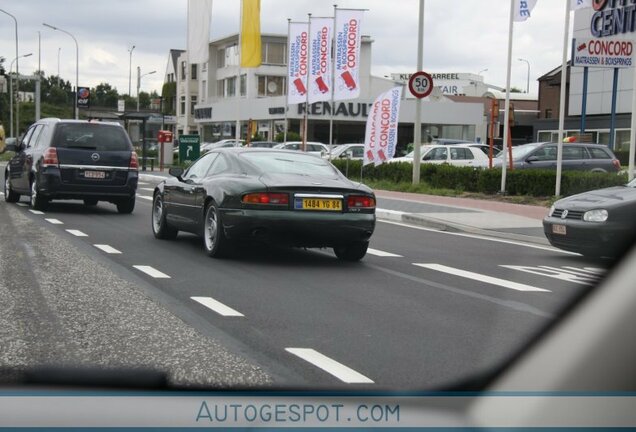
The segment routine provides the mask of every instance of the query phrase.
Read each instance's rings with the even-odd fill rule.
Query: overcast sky
[[[69,36],[42,26],[43,22],[59,27],[73,34],[78,39],[80,55],[79,68],[80,86],[94,86],[101,82],[110,82],[121,93],[128,93],[129,47],[136,45],[132,58],[132,94],[136,92],[136,67],[140,65],[142,73],[158,71],[142,79],[142,90],[160,92],[170,48],[185,49],[186,31],[186,0],[0,0],[0,7],[16,16],[19,27],[19,53],[33,55],[20,61],[20,72],[29,74],[38,68],[38,30],[41,34],[41,67],[48,74],[57,74],[57,54],[60,47],[60,76],[75,83],[75,44]],[[509,0],[426,0],[424,39],[424,70],[434,72],[457,72],[476,73],[484,69],[485,82],[504,87],[505,81]],[[374,38],[372,68],[374,74],[385,75],[394,72],[414,72],[416,64],[418,0],[337,0],[333,2],[302,0],[261,0],[261,32],[287,34],[287,19],[304,20],[309,12],[316,16],[331,16],[334,2],[340,7],[368,9],[363,24],[363,33]],[[512,85],[525,90],[527,66],[517,58],[522,57],[530,62],[530,93],[537,93],[536,78],[559,65],[561,61],[565,0],[539,0],[530,20],[515,24],[512,71]],[[211,39],[238,32],[240,4],[239,0],[213,0]],[[7,66],[15,56],[14,20],[0,12],[0,56],[7,58]]]

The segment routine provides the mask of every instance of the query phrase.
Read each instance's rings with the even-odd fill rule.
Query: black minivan
[[[17,154],[10,160],[5,172],[4,197],[7,202],[17,202],[22,194],[30,196],[31,206],[37,210],[45,209],[49,201],[55,199],[82,199],[85,205],[94,206],[101,200],[116,204],[119,213],[130,213],[134,210],[138,177],[138,161],[129,137],[124,128],[118,123],[110,122],[75,120],[66,120],[47,118],[37,122],[29,128],[15,150]]]

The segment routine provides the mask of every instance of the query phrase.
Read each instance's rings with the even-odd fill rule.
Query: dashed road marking
[[[146,274],[154,278],[170,278],[170,276],[150,266],[142,265],[133,265],[133,267]]]
[[[402,257],[402,255],[400,255],[375,249],[369,248],[368,247],[367,252],[367,253],[373,255],[381,257]]]
[[[4,192],[0,191],[0,195],[4,196]]]
[[[80,237],[88,237],[88,235],[83,232],[79,230],[67,229],[66,231],[75,236]]]
[[[200,297],[196,296],[194,297],[189,297],[193,300],[207,307],[220,315],[225,316],[243,317],[243,314],[224,304],[210,297]]]
[[[28,205],[29,204],[19,202],[15,204],[18,206],[23,207],[27,207]]]
[[[148,200],[153,200],[153,197],[139,195],[138,193],[137,197],[140,198]]]
[[[139,181],[138,180],[138,185],[147,185],[150,183]]]
[[[53,218],[46,218],[45,220],[50,223],[53,224],[63,224],[63,222],[57,219]]]
[[[306,348],[285,348],[286,351],[297,356],[332,375],[345,383],[354,384],[364,383],[373,384],[374,381],[354,370],[318,352],[312,349]]]
[[[141,190],[153,192],[154,190],[153,188],[149,188],[143,187],[138,189]]]
[[[94,244],[95,247],[101,250],[106,253],[111,254],[121,254],[121,251],[118,250],[108,245],[102,244]]]
[[[454,275],[465,278],[490,284],[519,291],[534,292],[550,292],[552,291],[540,288],[511,281],[459,269],[438,264],[418,263],[413,263],[414,265],[432,270]]]
[[[44,215],[44,212],[37,210],[29,209],[29,213],[30,212],[33,214],[40,215]]]

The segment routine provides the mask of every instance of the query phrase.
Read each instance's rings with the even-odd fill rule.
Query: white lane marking
[[[137,197],[140,198],[148,200],[153,200],[153,197],[144,196],[137,194]]]
[[[4,196],[4,192],[0,191],[0,195]]]
[[[106,253],[111,254],[121,254],[122,252],[108,245],[102,244],[94,244],[95,247],[101,250]]]
[[[471,238],[483,240],[526,247],[530,248],[571,255],[580,256],[580,254],[546,246],[543,246],[520,242],[496,238],[487,237],[473,234],[450,232],[406,224],[398,222],[377,219],[378,222],[395,225],[415,229],[447,235]]]
[[[243,314],[220,302],[210,297],[189,297],[193,300],[207,307],[217,313],[223,316],[228,316],[243,317]]]
[[[297,356],[332,375],[344,382],[349,384],[366,383],[374,384],[372,380],[356,371],[320,353],[312,349],[304,348],[285,348],[286,351]]]
[[[26,207],[29,205],[25,203],[24,203],[19,202],[15,204],[21,207]]]
[[[150,183],[139,181],[138,180],[138,185],[149,185]]]
[[[141,190],[153,192],[154,190],[153,188],[149,188],[141,187],[143,188],[138,188]]]
[[[44,215],[44,212],[37,210],[29,209],[29,213],[30,212],[33,214],[40,215]]]
[[[154,278],[170,278],[170,276],[150,266],[142,265],[133,265],[133,267],[150,276]]]
[[[417,263],[413,263],[413,265],[425,268],[432,270],[454,275],[465,278],[495,285],[519,291],[544,292],[550,292],[552,291],[540,288],[485,275],[442,265],[440,264]]]
[[[563,271],[559,269],[546,266],[534,267],[528,266],[501,265],[501,267],[520,271],[533,274],[579,284],[584,285],[596,285],[590,281],[590,276],[582,277],[577,275],[573,275],[571,272]]]
[[[53,224],[63,224],[63,222],[57,219],[53,218],[46,218],[45,220],[50,223]]]
[[[77,230],[67,229],[66,231],[75,236],[80,237],[88,237],[88,235],[79,230]]]
[[[574,275],[582,278],[596,280],[600,279],[603,275],[590,273],[574,268],[569,269],[566,267],[556,268],[556,267],[541,265],[540,268],[544,268],[550,270],[557,271]]]
[[[605,269],[589,267],[585,267],[583,268],[578,270],[600,275],[605,274],[607,270]],[[567,268],[576,269],[575,267],[570,267],[566,266],[563,268]]]
[[[368,247],[367,252],[367,253],[373,255],[381,257],[402,257],[402,255],[400,255],[375,249],[369,248]]]

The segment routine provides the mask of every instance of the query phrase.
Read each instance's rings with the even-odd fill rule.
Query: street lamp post
[[[57,27],[44,23],[43,25],[50,28],[64,33],[70,36],[74,40],[76,47],[76,69],[75,92],[75,98],[74,105],[75,119],[79,119],[79,112],[77,104],[78,85],[79,67],[79,46],[76,38],[69,32]]]
[[[132,57],[132,53],[135,48],[135,45],[134,45],[128,50],[129,54],[129,85],[128,94],[130,97],[131,93],[131,73]]]
[[[526,93],[529,93],[529,87],[530,69],[530,64],[528,60],[521,58],[520,58],[517,60],[525,62],[527,65],[527,80]]]
[[[13,95],[12,84],[13,80],[11,76],[11,72],[12,68],[14,62],[16,62],[16,72],[17,68],[18,59],[31,56],[32,52],[24,55],[15,57],[10,64],[9,73],[9,88],[10,98],[10,136],[15,137],[14,133],[13,114]],[[19,116],[18,117],[19,109],[19,92],[18,95],[18,99],[16,107],[16,134],[19,134],[19,122],[18,124]],[[16,83],[20,82],[19,81],[19,77],[18,75]],[[15,85],[18,92],[19,85]]]
[[[15,30],[15,46],[16,68],[16,75],[19,75],[19,62],[16,60],[20,58],[18,51],[18,25],[16,17],[10,13],[5,10],[0,9],[0,13],[1,12],[9,16],[14,20]],[[19,103],[16,111],[16,130],[19,134],[19,128],[18,124],[19,120]],[[16,91],[19,95],[19,78],[16,83]],[[11,123],[11,134],[13,137],[13,123]],[[9,99],[13,100],[12,97]]]
[[[480,70],[477,75],[481,76],[482,73],[488,71],[488,68],[486,68],[481,70]]]
[[[156,70],[143,74],[140,74],[140,67],[137,67],[137,111],[138,113],[140,109],[140,105],[139,94],[140,88],[141,78],[148,75],[156,73]]]
[[[57,62],[57,69],[58,83],[58,87],[60,87],[60,57],[61,47],[58,47]]]

